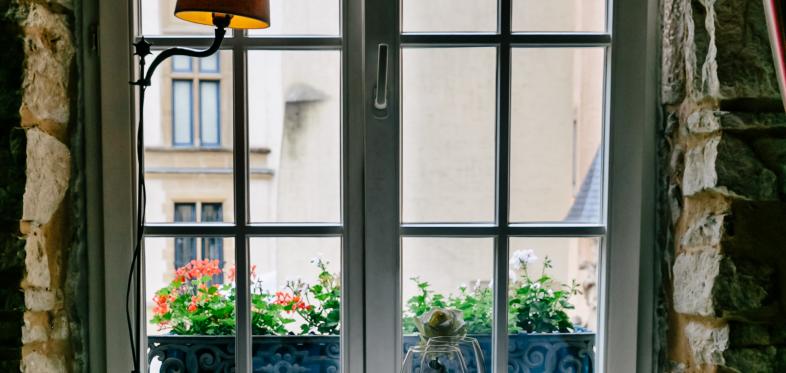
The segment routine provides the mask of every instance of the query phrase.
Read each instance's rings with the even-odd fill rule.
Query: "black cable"
[[[134,368],[133,373],[141,373],[139,365],[139,354],[136,337],[140,336],[141,328],[140,318],[136,317],[132,328],[132,312],[130,308],[130,304],[132,289],[132,285],[135,279],[133,274],[136,274],[136,279],[137,287],[141,286],[139,280],[140,274],[138,269],[139,265],[143,235],[145,216],[146,194],[144,176],[144,166],[143,162],[144,144],[143,140],[144,106],[144,101],[146,86],[143,84],[139,86],[140,97],[139,100],[139,119],[137,131],[137,175],[138,179],[137,200],[137,211],[136,234],[131,265],[128,275],[126,294],[126,316]],[[140,70],[144,71],[144,59],[140,58]],[[141,297],[137,296],[134,303],[139,302]],[[138,293],[142,289],[137,289]]]
[[[139,86],[139,112],[136,147],[137,153],[137,174],[138,186],[137,190],[136,233],[132,260],[128,275],[126,294],[126,319],[134,368],[132,373],[142,373],[140,369],[141,347],[137,343],[141,338],[141,330],[142,326],[141,315],[137,316],[132,324],[132,312],[130,308],[132,288],[132,283],[136,280],[135,304],[142,301],[141,292],[141,249],[144,236],[144,232],[146,197],[146,190],[144,174],[144,108],[145,92],[150,83],[153,74],[157,66],[168,58],[177,55],[196,57],[207,57],[218,51],[225,35],[225,30],[232,16],[214,17],[215,37],[211,46],[204,50],[195,50],[183,48],[170,48],[160,52],[152,62],[146,74],[145,71],[145,56],[149,55],[151,45],[143,38],[135,44],[135,55],[139,57],[139,80],[130,84]]]

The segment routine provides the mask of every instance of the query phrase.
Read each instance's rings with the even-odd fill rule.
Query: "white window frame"
[[[609,199],[607,240],[609,248],[601,259],[605,263],[601,286],[600,306],[605,309],[598,345],[605,346],[598,357],[602,371],[618,373],[652,371],[652,340],[654,297],[654,221],[655,153],[657,106],[657,2],[642,0],[616,0],[608,16],[613,20],[609,112],[611,125],[608,140]],[[130,44],[133,40],[133,1],[107,0],[86,0],[81,11],[82,50],[80,56],[84,68],[86,160],[87,186],[92,188],[87,197],[88,212],[90,323],[90,369],[96,372],[126,372],[132,365],[125,321],[125,284],[132,251],[134,216],[134,95],[128,84],[134,76]],[[380,320],[369,317],[365,312],[363,295],[373,291],[362,270],[371,271],[362,240],[382,233],[375,226],[354,223],[346,227],[342,267],[345,293],[352,294],[342,312],[342,366],[347,372],[380,371],[373,363],[376,348],[390,344],[397,350],[399,345],[392,340],[381,344],[369,343]],[[342,71],[364,71],[365,79],[348,79],[346,72],[342,78],[345,97],[365,97],[371,92],[374,73],[361,62],[376,59],[376,49],[363,47],[382,41],[363,39],[364,13],[369,10],[358,0],[345,0],[342,10],[345,21],[342,27],[345,64]],[[345,156],[350,160],[363,158],[364,122],[371,109],[345,102]],[[363,163],[348,161],[344,172],[344,189],[363,187]],[[347,204],[343,216],[363,216],[364,205]],[[235,68],[245,68],[242,60]],[[398,325],[398,317],[388,322]]]

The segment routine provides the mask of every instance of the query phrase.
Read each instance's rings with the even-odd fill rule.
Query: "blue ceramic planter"
[[[549,373],[553,372],[592,373],[594,368],[595,333],[567,333],[563,334],[524,334],[510,335],[508,373]],[[340,338],[336,336],[254,336],[253,341],[252,355],[253,372],[288,373],[340,373]],[[148,362],[156,361],[161,364],[160,372],[234,372],[234,337],[194,336],[149,336],[148,341]],[[491,335],[471,335],[477,338],[486,357],[487,372],[491,372]],[[413,335],[403,336],[404,350],[418,343],[418,337]],[[474,361],[468,361],[470,371],[474,372]]]

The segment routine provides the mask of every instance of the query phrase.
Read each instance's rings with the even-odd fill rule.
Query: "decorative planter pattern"
[[[553,372],[592,373],[594,369],[595,333],[571,333],[567,334],[525,334],[511,335],[509,339],[509,373],[549,373]],[[340,371],[340,336],[255,336],[253,340],[252,355],[253,372],[276,373],[336,373]],[[148,363],[156,361],[161,365],[160,372],[168,373],[203,372],[234,372],[234,354],[235,342],[233,337],[196,336],[149,336],[148,341]],[[479,342],[486,358],[487,371],[491,373],[491,335],[473,335]],[[419,340],[417,336],[408,335],[403,338],[404,348],[417,344]],[[474,361],[468,361],[470,372],[474,372]]]

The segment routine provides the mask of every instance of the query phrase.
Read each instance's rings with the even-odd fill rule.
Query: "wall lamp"
[[[239,29],[264,29],[270,26],[269,0],[177,0],[174,15],[183,20],[199,24],[215,26],[215,38],[208,49],[198,50],[175,47],[164,50],[155,57],[146,71],[145,66],[145,58],[151,54],[152,45],[142,37],[134,45],[134,55],[138,57],[139,71],[138,79],[129,84],[139,87],[137,142],[137,166],[136,227],[133,256],[126,289],[126,316],[134,367],[132,373],[141,373],[141,347],[140,342],[142,319],[138,316],[132,321],[131,305],[142,301],[141,261],[140,256],[144,230],[146,197],[144,175],[144,157],[143,133],[144,101],[146,88],[150,86],[153,73],[161,63],[172,56],[207,57],[218,51],[226,33],[226,28]],[[132,288],[135,300],[131,303]],[[136,311],[142,311],[141,302]]]

